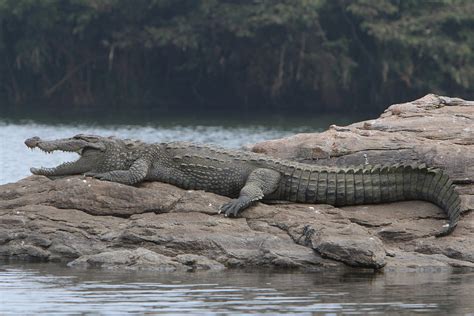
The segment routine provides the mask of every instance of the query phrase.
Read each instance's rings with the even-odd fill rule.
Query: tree
[[[355,111],[381,110],[387,104],[413,98],[429,92],[474,97],[471,87],[474,79],[474,3],[469,0],[240,0],[43,0],[0,0],[0,74],[0,96],[9,104],[20,108],[33,106],[78,110],[111,107],[124,110],[142,109],[195,108],[214,110],[243,109],[251,111],[278,109],[296,112],[337,111],[349,109]]]

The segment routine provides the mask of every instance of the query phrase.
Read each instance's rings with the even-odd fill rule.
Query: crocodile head
[[[101,137],[99,136],[79,134],[71,138],[67,138],[48,141],[40,139],[39,137],[30,138],[25,141],[25,145],[31,149],[38,148],[45,152],[50,153],[55,151],[72,152],[76,152],[80,156],[78,160],[71,162],[66,162],[54,168],[32,168],[30,169],[33,174],[51,176],[69,175],[76,174],[82,174],[97,169],[97,168],[105,158],[107,150],[114,141],[114,139]]]

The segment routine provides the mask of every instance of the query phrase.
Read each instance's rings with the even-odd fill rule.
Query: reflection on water
[[[317,118],[287,118],[278,117],[273,119],[260,120],[256,118],[251,121],[243,121],[229,118],[223,119],[211,118],[204,120],[180,119],[182,120],[171,119],[153,123],[145,121],[132,124],[124,124],[123,117],[119,124],[99,123],[91,121],[60,123],[54,121],[45,123],[37,123],[33,121],[17,120],[0,120],[0,184],[16,181],[29,175],[29,167],[50,167],[66,161],[76,160],[77,155],[72,153],[62,153],[58,152],[51,155],[47,155],[39,151],[29,151],[23,143],[25,139],[36,136],[46,139],[51,139],[69,137],[81,133],[108,136],[112,135],[123,138],[140,139],[147,142],[188,141],[202,143],[211,143],[231,148],[238,148],[246,144],[251,144],[265,140],[279,138],[302,132],[311,132],[320,131],[333,123],[342,124],[351,123],[348,118],[321,117]]]
[[[254,271],[250,272],[240,271],[186,273],[168,273],[126,272],[91,270],[77,270],[54,264],[17,264],[4,264],[0,266],[0,314],[30,314],[40,312],[47,314],[60,313],[96,313],[112,315],[128,313],[160,312],[165,313],[204,313],[208,314],[229,313],[309,314],[313,313],[374,314],[405,314],[422,313],[444,315],[465,315],[474,312],[472,297],[474,290],[474,272],[452,273],[445,271],[412,273],[408,272],[394,272],[379,274],[355,272],[293,273]]]

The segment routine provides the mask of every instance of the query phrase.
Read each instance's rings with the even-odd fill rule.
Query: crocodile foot
[[[240,212],[246,208],[251,204],[251,201],[247,199],[240,197],[239,198],[231,200],[231,201],[227,203],[222,205],[219,209],[219,214],[223,212],[226,217],[237,217]]]

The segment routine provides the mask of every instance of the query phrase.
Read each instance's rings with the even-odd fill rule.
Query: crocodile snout
[[[35,137],[30,138],[26,140],[25,141],[25,145],[30,148],[35,148],[37,146],[41,139],[39,137],[35,136]]]

